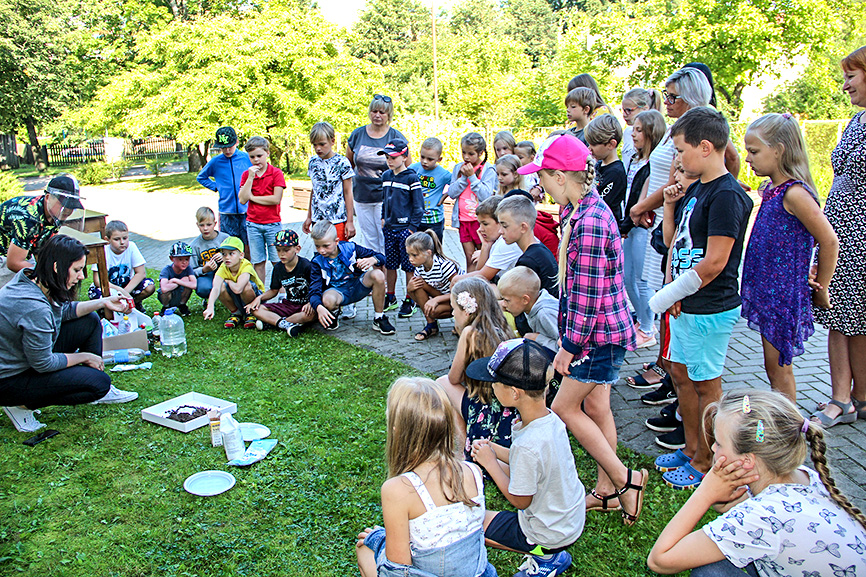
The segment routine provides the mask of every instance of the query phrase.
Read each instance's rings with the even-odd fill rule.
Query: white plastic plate
[[[260,424],[248,422],[240,423],[239,424],[244,442],[249,442],[266,438],[272,433],[269,428]]]
[[[186,479],[183,486],[186,491],[194,495],[206,497],[220,494],[230,489],[234,486],[236,481],[234,476],[227,472],[215,470],[208,470],[195,473]]]

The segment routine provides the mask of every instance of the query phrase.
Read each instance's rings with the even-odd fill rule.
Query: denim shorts
[[[529,542],[519,525],[518,514],[513,511],[502,511],[495,514],[485,531],[485,538],[516,551],[538,555],[555,554],[568,548],[568,546],[551,549]]]
[[[263,224],[253,223],[248,221],[246,226],[249,239],[250,257],[251,262],[255,264],[267,261],[274,263],[280,261],[274,244],[276,234],[282,230],[282,226],[280,222]]]
[[[687,369],[689,378],[693,381],[705,381],[720,377],[723,373],[729,341],[734,327],[740,316],[741,306],[727,311],[707,315],[683,313],[677,318],[670,317],[670,361],[685,365]]]
[[[220,213],[219,217],[220,219],[220,231],[232,236],[239,238],[245,246],[249,244],[246,225],[246,214]]]
[[[619,371],[625,356],[626,349],[620,345],[607,344],[592,349],[583,357],[574,359],[570,367],[569,378],[585,383],[593,383],[603,385],[613,385],[619,380]]]
[[[339,287],[335,286],[330,286],[325,290],[334,290],[338,292],[342,295],[343,299],[339,306],[344,306],[350,304],[355,303],[363,299],[370,294],[372,290],[372,286],[368,287],[363,284],[360,277],[353,280]]]

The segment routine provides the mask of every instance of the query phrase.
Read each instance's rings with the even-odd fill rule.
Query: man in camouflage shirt
[[[60,175],[51,180],[45,190],[45,194],[37,197],[27,196],[16,197],[0,204],[0,260],[0,286],[5,285],[19,270],[31,266],[29,260],[33,258],[45,242],[58,231],[62,221],[68,218],[76,208],[83,208],[79,196],[79,187],[77,181],[71,175]]]

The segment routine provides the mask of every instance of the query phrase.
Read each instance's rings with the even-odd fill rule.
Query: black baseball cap
[[[46,187],[45,192],[54,195],[65,209],[79,209],[83,208],[80,197],[80,188],[78,183],[74,176],[66,174],[53,177]]]
[[[548,385],[547,372],[551,361],[549,353],[535,341],[520,338],[505,341],[499,344],[492,356],[477,359],[468,365],[465,371],[467,377],[478,381],[497,382],[525,390],[542,390]]]
[[[231,126],[225,126],[219,128],[216,132],[214,144],[214,148],[227,148],[236,144],[238,140],[236,132]]]
[[[408,154],[408,143],[403,139],[399,137],[394,137],[387,143],[383,149],[377,152],[378,155],[387,155],[393,157],[404,155]]]

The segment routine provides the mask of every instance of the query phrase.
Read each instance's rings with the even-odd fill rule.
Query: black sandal
[[[439,330],[438,323],[434,321],[434,322],[428,324],[420,331],[414,337],[416,341],[423,341],[429,338],[438,334]]]
[[[590,489],[589,494],[593,497],[601,502],[601,506],[591,507],[586,507],[586,511],[599,511],[604,512],[617,511],[621,510],[621,504],[618,503],[616,506],[608,506],[608,504],[611,500],[618,499],[619,494],[615,493],[604,496],[598,494],[595,489]]]
[[[631,387],[637,389],[647,389],[659,387],[667,374],[665,370],[660,366],[653,364],[653,366],[645,372],[652,371],[661,377],[658,383],[650,383],[641,373],[634,377],[629,376],[625,378],[626,383]]]
[[[625,526],[630,526],[634,525],[641,515],[643,504],[644,493],[648,480],[648,471],[645,469],[641,469],[641,484],[639,485],[632,483],[633,470],[628,469],[626,484],[614,494],[618,497],[632,489],[637,491],[637,506],[634,514],[627,513],[623,507],[621,511],[621,515]]]

